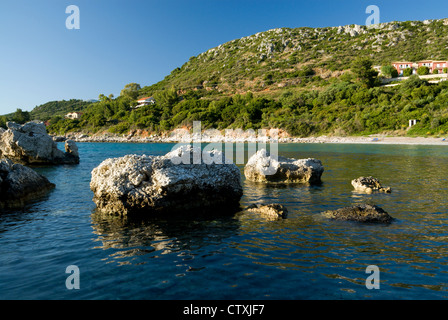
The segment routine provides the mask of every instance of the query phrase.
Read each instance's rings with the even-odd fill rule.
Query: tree
[[[98,98],[101,102],[104,102],[108,100],[108,99],[104,94],[100,94]]]
[[[403,76],[406,77],[408,77],[412,75],[412,73],[413,73],[411,68],[406,68],[403,72]]]
[[[430,72],[429,68],[425,66],[422,66],[417,69],[417,74],[420,75],[428,75]]]
[[[126,96],[134,100],[137,99],[139,92],[140,89],[141,91],[141,88],[140,84],[134,83],[130,83],[126,85],[125,86],[121,91],[120,95],[122,96]]]
[[[439,70],[438,69],[434,69],[433,72],[433,74],[439,74]]]
[[[170,89],[168,89],[161,91],[157,92],[154,94],[154,98],[157,104],[158,105],[163,108],[165,112],[170,112],[171,110],[178,101],[179,99],[177,92],[173,85]]]
[[[394,78],[398,77],[398,72],[395,67],[394,67],[391,65],[386,65],[381,68],[381,72],[384,76]]]
[[[16,123],[23,124],[29,121],[30,121],[30,116],[29,112],[25,111],[25,112],[21,110],[23,109],[18,108],[14,114],[13,119]]]
[[[351,70],[355,75],[360,83],[364,86],[368,88],[370,88],[374,86],[377,79],[378,73],[378,72],[373,69],[371,60],[368,58],[357,58],[352,64]]]
[[[6,128],[6,124],[8,121],[7,117],[5,116],[0,116],[0,127],[7,129]]]
[[[420,77],[416,75],[412,75],[407,80],[402,83],[401,88],[401,89],[406,90],[410,90],[422,87],[427,85],[427,81],[423,79],[420,79]]]

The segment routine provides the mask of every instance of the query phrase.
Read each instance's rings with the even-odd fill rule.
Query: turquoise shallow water
[[[321,160],[325,167],[322,186],[309,186],[267,187],[243,180],[244,194],[240,204],[277,202],[288,206],[289,218],[281,221],[266,221],[252,214],[233,213],[208,218],[144,219],[105,218],[97,215],[89,186],[91,170],[107,158],[122,156],[129,153],[160,155],[172,150],[172,144],[110,144],[80,143],[81,164],[74,166],[36,168],[58,186],[55,190],[22,210],[2,212],[0,216],[0,299],[342,299],[446,299],[448,295],[448,169],[448,152],[445,146],[345,145],[317,144],[284,144],[279,147],[280,155],[297,158],[315,157]],[[367,201],[376,204],[390,213],[396,219],[390,226],[330,221],[321,217],[320,212]],[[350,181],[362,175],[371,175],[380,179],[383,185],[392,187],[392,194],[365,195],[354,193]],[[366,289],[366,267],[374,264],[380,268],[380,290]],[[68,276],[65,268],[74,264],[80,269],[80,290],[67,290],[65,283]]]

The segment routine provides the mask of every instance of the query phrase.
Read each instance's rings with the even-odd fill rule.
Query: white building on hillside
[[[139,108],[143,106],[150,105],[156,104],[155,103],[155,99],[152,97],[145,97],[138,100],[137,99],[138,105],[134,107],[137,108]]]
[[[73,113],[69,113],[65,115],[65,118],[74,120],[79,119],[81,118],[82,114],[83,113],[77,112],[71,112]]]

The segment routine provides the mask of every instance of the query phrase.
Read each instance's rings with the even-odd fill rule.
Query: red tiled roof
[[[146,98],[142,98],[137,101],[144,101],[153,97],[144,97]]]

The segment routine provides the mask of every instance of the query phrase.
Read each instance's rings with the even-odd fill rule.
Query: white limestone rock
[[[58,149],[57,144],[54,142],[52,137],[47,134],[45,126],[42,122],[29,122],[23,125],[12,122],[7,122],[8,129],[0,136],[0,153],[3,157],[14,161],[18,163],[27,164],[75,164],[79,163],[79,156],[76,145],[72,141],[67,149],[66,141],[66,149],[69,152],[64,152]]]
[[[265,149],[261,149],[249,159],[245,167],[244,172],[246,179],[256,182],[275,183],[320,183],[324,168],[320,160],[311,158],[307,159],[292,159],[278,156],[278,159],[271,157]]]
[[[209,210],[210,213],[223,208],[230,211],[233,207],[237,208],[243,193],[241,183],[240,169],[234,164],[226,164],[224,155],[218,151],[204,152],[197,165],[192,163],[202,151],[188,145],[179,148],[163,156],[129,155],[119,158],[105,160],[92,171],[92,177],[90,185],[98,211],[105,213],[123,215],[135,212],[141,212],[149,214],[160,212],[167,213]],[[216,163],[210,163],[207,159],[214,158]]]

